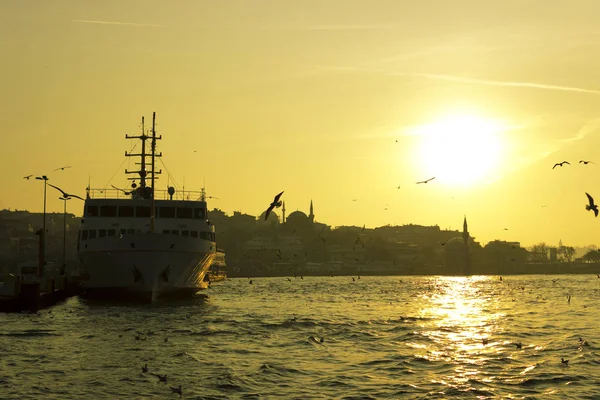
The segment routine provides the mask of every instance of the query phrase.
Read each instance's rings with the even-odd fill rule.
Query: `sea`
[[[378,276],[243,278],[228,279],[214,285],[192,300],[141,305],[95,302],[75,297],[36,313],[0,314],[0,399],[492,399],[600,399],[600,279],[595,275],[517,275],[456,277],[438,276]]]

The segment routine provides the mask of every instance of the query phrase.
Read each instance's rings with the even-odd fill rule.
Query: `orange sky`
[[[205,179],[211,207],[259,215],[281,189],[289,211],[307,210],[310,199],[314,200],[316,219],[332,225],[438,224],[443,228],[460,229],[466,213],[472,234],[483,243],[496,239],[516,240],[527,246],[540,241],[578,245],[599,244],[600,219],[585,209],[585,191],[600,199],[600,185],[595,184],[600,165],[600,102],[599,1],[506,1],[495,4],[474,0],[404,2],[400,1],[159,1],[23,1],[0,1],[0,52],[2,144],[0,148],[0,208],[42,210],[42,183],[21,178],[26,175],[48,174],[52,183],[82,196],[91,176],[92,187],[126,186],[123,153],[133,145],[123,136],[139,133],[140,117],[156,111],[164,163],[178,186],[198,190]],[[62,211],[62,204],[54,192],[48,198],[49,211]],[[551,170],[555,162],[569,160],[572,165]],[[481,139],[490,125],[494,142]],[[414,182],[438,175],[437,179],[423,186]],[[156,187],[165,189],[168,177],[164,173]],[[598,164],[578,165],[580,159],[596,160]],[[63,165],[72,165],[69,170],[53,172]],[[475,128],[463,121],[479,121]]]

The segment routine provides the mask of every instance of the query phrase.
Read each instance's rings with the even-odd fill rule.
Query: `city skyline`
[[[314,200],[316,219],[335,226],[433,225],[459,230],[466,213],[470,230],[478,241],[515,240],[528,247],[539,242],[585,246],[597,243],[600,220],[586,209],[586,191],[600,200],[600,187],[594,180],[599,171],[600,86],[595,72],[600,66],[596,2],[581,0],[574,7],[535,0],[491,5],[472,0],[452,2],[433,1],[411,5],[390,1],[365,2],[334,0],[325,3],[309,1],[286,4],[276,1],[224,4],[205,2],[173,4],[157,0],[98,3],[67,0],[55,2],[0,3],[0,46],[7,61],[0,66],[7,85],[0,96],[3,126],[9,137],[0,158],[1,208],[42,211],[43,184],[22,177],[48,175],[49,182],[83,198],[89,181],[92,188],[126,187],[124,152],[132,149],[124,134],[139,134],[141,116],[148,121],[155,110],[165,166],[156,188],[165,190],[170,173],[179,188],[196,191],[206,184],[209,208],[260,215],[280,190],[290,213]],[[54,194],[47,199],[48,212],[62,212],[63,203]],[[80,216],[82,204],[69,205],[69,211]],[[554,164],[566,160],[571,164],[553,168]],[[425,185],[416,183],[436,176]]]

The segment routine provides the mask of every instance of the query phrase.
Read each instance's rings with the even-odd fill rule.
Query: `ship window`
[[[196,231],[191,231],[190,233],[191,237],[197,238],[198,236],[198,232]]]
[[[163,230],[163,232],[161,233],[166,234],[170,234],[170,230]]]
[[[82,236],[81,240],[84,241],[88,239],[88,230],[83,230],[82,232]]]
[[[102,205],[104,206],[100,206],[100,216],[103,217],[116,217],[117,215],[117,208],[118,207],[114,206]]]
[[[98,208],[99,207],[90,205],[90,206],[87,207],[87,216],[90,217],[97,217],[98,215]]]
[[[120,229],[120,235],[123,236],[127,233],[126,229]]]
[[[121,217],[133,217],[134,215],[134,207],[132,206],[120,206],[118,212],[118,216]]]
[[[189,236],[189,231],[185,230],[184,230],[181,232],[182,236],[187,236],[185,237]]]
[[[98,235],[100,238],[105,237],[106,237],[106,229],[99,229],[98,231]]]
[[[151,215],[151,208],[147,206],[137,206],[136,209],[136,217],[149,218]]]
[[[96,230],[89,230],[89,239],[95,239],[96,237]]]
[[[127,229],[127,234],[135,234],[135,229]]]
[[[201,231],[200,234],[200,238],[203,239],[208,240],[208,236],[207,234],[208,232]]]
[[[205,219],[206,217],[206,213],[204,208],[194,208],[194,219]]]
[[[177,210],[177,218],[192,218],[193,214],[193,210],[192,208],[188,208],[178,207]]]
[[[114,229],[108,229],[107,234],[107,236],[116,236],[116,230]]]
[[[162,218],[175,218],[175,208],[173,207],[160,207],[159,210],[159,217]]]
[[[173,235],[179,235],[179,231],[177,230],[172,230],[171,233]]]

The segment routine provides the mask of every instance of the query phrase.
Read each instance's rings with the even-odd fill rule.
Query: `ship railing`
[[[154,196],[155,200],[175,200],[198,201],[202,199],[202,191],[186,191],[176,192],[171,196],[167,190],[154,190]],[[117,189],[87,189],[87,198],[92,199],[133,199],[132,195],[130,191],[125,191]]]

